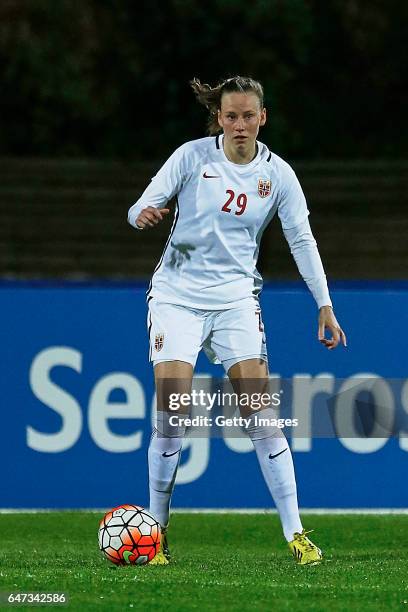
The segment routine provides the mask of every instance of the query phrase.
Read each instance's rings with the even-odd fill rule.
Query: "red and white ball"
[[[160,548],[161,530],[159,523],[149,512],[140,506],[126,504],[117,507],[108,512],[100,522],[98,534],[99,547],[105,557],[115,564],[120,565],[132,564],[137,565],[143,565],[152,560]]]

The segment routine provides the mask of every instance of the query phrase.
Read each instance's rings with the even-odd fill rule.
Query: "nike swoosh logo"
[[[123,554],[123,558],[127,564],[129,564],[131,563],[129,559],[134,553],[132,551],[126,550]]]
[[[181,449],[178,450],[172,453],[165,453],[167,452],[162,453],[162,456],[165,457],[169,457],[173,456],[181,451]]]
[[[270,454],[269,457],[269,459],[273,459],[277,457],[283,453],[288,449],[286,447],[285,449],[278,453],[274,455]]]
[[[220,176],[216,175],[207,175],[207,174],[205,171],[203,174],[203,178],[220,178]]]

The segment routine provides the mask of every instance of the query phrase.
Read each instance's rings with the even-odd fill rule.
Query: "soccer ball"
[[[117,507],[108,512],[100,522],[98,534],[99,547],[105,557],[115,564],[120,565],[132,564],[137,565],[143,565],[152,560],[160,548],[161,530],[159,523],[150,513],[140,506],[126,504]]]

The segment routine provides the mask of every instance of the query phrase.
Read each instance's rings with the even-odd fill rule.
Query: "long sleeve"
[[[332,306],[325,274],[317,246],[317,245],[312,233],[308,218],[306,218],[303,222],[289,229],[283,228],[284,234],[296,263],[299,271],[316,301],[318,308],[327,305]]]
[[[160,169],[156,175],[152,178],[151,182],[137,201],[128,211],[128,222],[133,228],[140,229],[136,224],[136,220],[141,211],[150,206],[158,208],[163,208],[169,200],[179,192],[185,179],[186,172],[185,167],[186,166],[185,159],[186,145],[181,145],[171,156]]]

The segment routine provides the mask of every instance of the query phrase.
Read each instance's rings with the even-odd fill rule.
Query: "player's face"
[[[221,108],[218,112],[218,122],[224,133],[224,148],[226,155],[234,160],[236,159],[241,160],[245,163],[254,157],[255,151],[255,143],[260,127],[264,125],[266,121],[266,109],[260,107],[260,102],[258,96],[254,93],[250,93],[231,92],[229,93],[224,93],[221,100]]]

